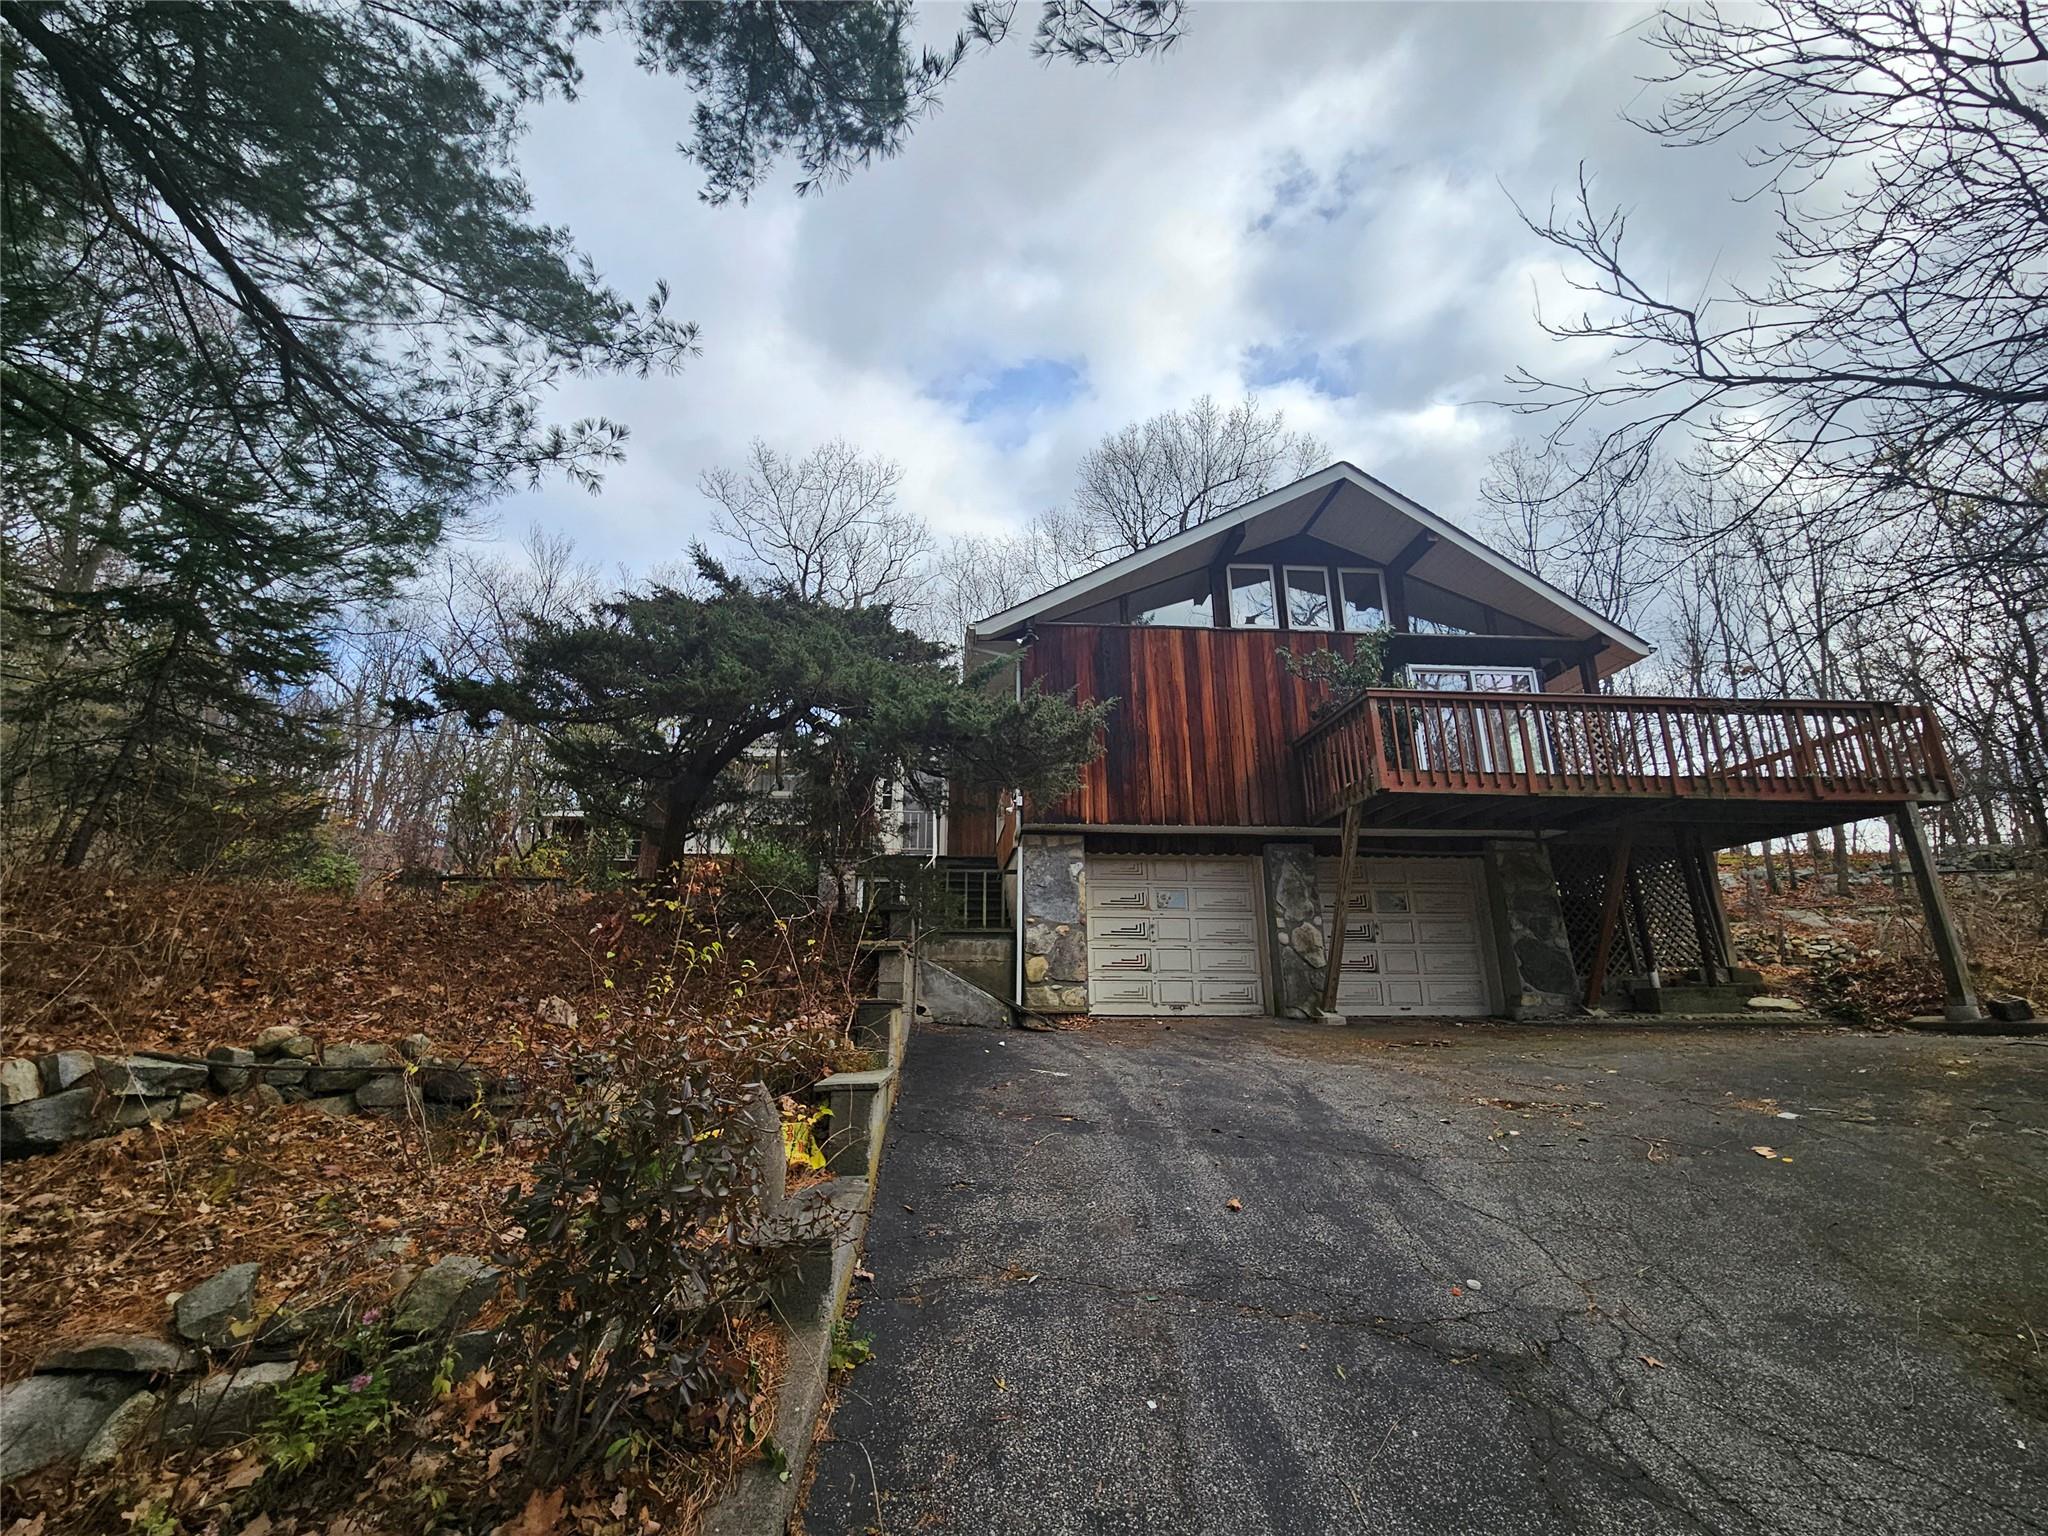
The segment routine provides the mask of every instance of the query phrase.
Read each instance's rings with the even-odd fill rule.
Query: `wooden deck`
[[[1400,806],[1484,796],[1492,813],[1567,809],[1557,802],[1668,801],[1688,822],[1726,814],[1734,821],[1824,825],[1916,801],[1946,801],[1953,788],[1938,727],[1924,708],[1865,702],[1682,698],[1372,690],[1329,712],[1293,742],[1305,805],[1313,822],[1331,821],[1350,807],[1373,803],[1383,823],[1404,819]]]

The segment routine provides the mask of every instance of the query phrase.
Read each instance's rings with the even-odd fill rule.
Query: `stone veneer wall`
[[[1024,906],[1024,1007],[1038,1013],[1086,1013],[1089,1007],[1087,938],[1085,920],[1085,860],[1083,840],[1079,834],[1027,834],[1020,838],[1021,889]]]
[[[1270,920],[1269,951],[1273,1011],[1280,1017],[1311,1018],[1319,1016],[1328,960],[1314,846],[1307,843],[1268,843],[1261,849],[1265,907]]]
[[[1549,851],[1541,842],[1501,842],[1484,844],[1491,923],[1506,1017],[1517,1019],[1553,1016],[1575,1010],[1580,989]]]

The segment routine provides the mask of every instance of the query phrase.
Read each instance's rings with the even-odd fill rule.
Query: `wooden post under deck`
[[[1349,909],[1349,899],[1354,881],[1358,839],[1359,807],[1354,799],[1347,807],[1343,815],[1333,923],[1326,950],[1326,973],[1320,1009],[1327,1014],[1335,1011]]]
[[[1979,1022],[1984,1018],[1970,978],[1967,957],[1952,917],[1919,814],[1918,804],[1909,804],[1892,817],[1904,845],[1927,922],[1930,938],[1941,966],[1945,990],[1944,1016],[1953,1023]]]
[[[1587,983],[1586,1007],[1597,1007],[1605,990],[1609,960],[1621,907],[1627,888],[1631,841],[1626,834],[1615,843],[1606,881],[1600,925]]]

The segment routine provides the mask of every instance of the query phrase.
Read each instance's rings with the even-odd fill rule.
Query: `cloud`
[[[905,464],[904,502],[945,531],[1001,531],[1067,496],[1078,456],[1105,432],[1208,392],[1227,398],[1252,388],[1347,458],[1456,518],[1468,513],[1487,455],[1527,425],[1487,404],[1517,363],[1573,370],[1588,364],[1543,337],[1531,314],[1532,287],[1557,299],[1556,263],[1522,227],[1509,194],[1541,206],[1588,161],[1616,199],[1632,199],[1654,262],[1682,282],[1741,268],[1767,249],[1761,217],[1729,205],[1742,181],[1738,149],[1673,156],[1618,119],[1640,92],[1632,76],[1654,62],[1631,32],[1639,13],[1605,6],[1228,6],[1196,5],[1185,42],[1166,58],[1110,71],[1039,65],[1014,44],[973,60],[900,156],[809,199],[774,184],[745,207],[707,208],[675,144],[689,104],[676,80],[642,75],[623,51],[594,51],[581,99],[545,108],[521,149],[541,216],[569,226],[615,284],[633,293],[666,276],[678,310],[703,325],[705,355],[672,379],[581,381],[559,401],[561,415],[608,414],[633,428],[628,457],[596,499],[553,485],[500,508],[508,533],[536,522],[573,533],[590,556],[638,566],[671,557],[708,527],[696,480],[705,468],[738,462],[756,435],[792,452],[837,436]]]

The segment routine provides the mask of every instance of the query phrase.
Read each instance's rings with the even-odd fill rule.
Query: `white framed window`
[[[1319,566],[1285,566],[1283,570],[1286,602],[1287,624],[1290,629],[1329,631],[1335,627],[1328,568]]]
[[[1228,571],[1232,625],[1241,628],[1278,628],[1279,620],[1273,568],[1265,565],[1231,565]]]
[[[1348,568],[1338,571],[1340,602],[1339,613],[1343,630],[1352,633],[1375,631],[1389,626],[1382,575],[1376,569]]]

